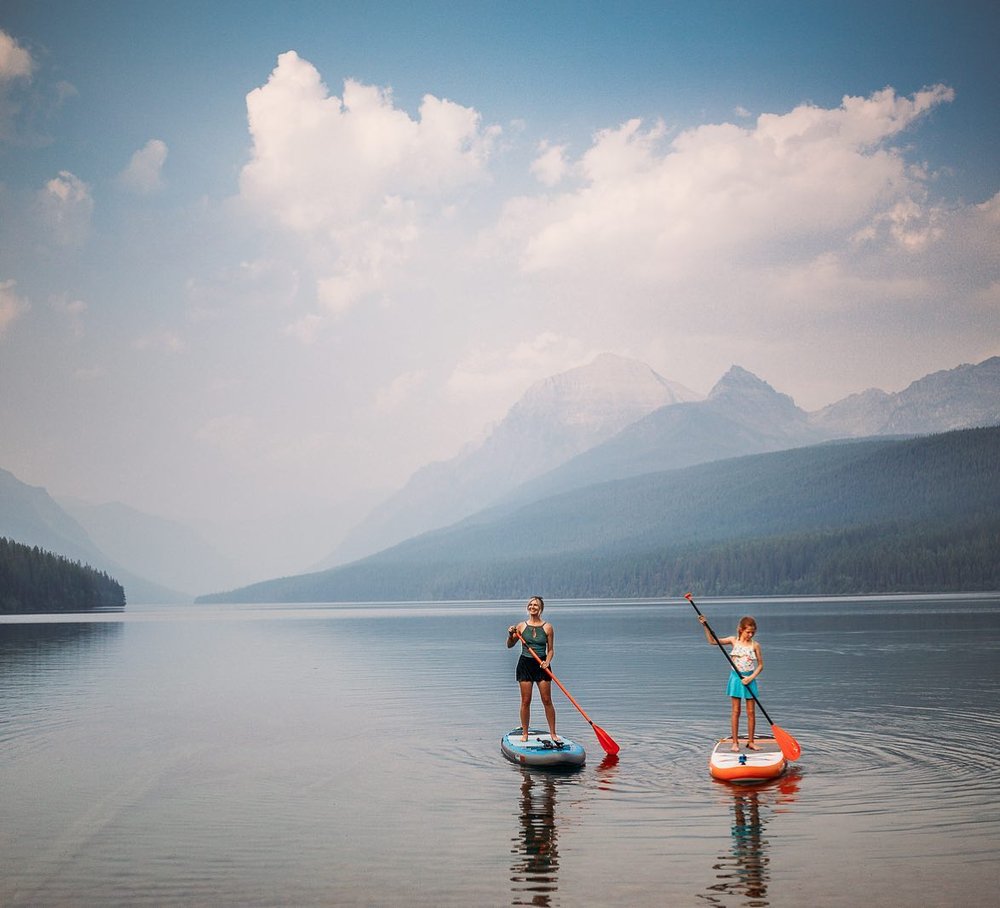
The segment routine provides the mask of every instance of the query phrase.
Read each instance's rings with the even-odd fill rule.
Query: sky
[[[730,366],[740,364],[811,411],[873,386],[895,392],[931,372],[1000,355],[1000,8],[994,2],[694,2],[406,3],[6,0],[0,8],[0,467],[58,496],[124,503],[148,513],[203,525],[271,527],[256,549],[318,561],[377,498],[402,485],[413,471],[481,439],[533,382],[612,352],[644,361],[666,378],[705,394]]]

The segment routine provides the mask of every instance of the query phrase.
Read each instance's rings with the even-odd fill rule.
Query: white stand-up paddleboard
[[[555,741],[549,733],[529,728],[527,741],[522,741],[522,730],[519,726],[506,734],[501,738],[501,750],[507,759],[519,765],[545,767],[566,767],[581,766],[585,763],[586,755],[584,748],[580,744],[561,736],[559,742]]]
[[[709,767],[712,777],[725,781],[739,783],[761,782],[778,777],[784,772],[787,766],[787,761],[774,737],[755,738],[755,744],[761,749],[752,750],[741,744],[738,752],[732,752],[732,739],[722,739],[715,744],[709,759]]]

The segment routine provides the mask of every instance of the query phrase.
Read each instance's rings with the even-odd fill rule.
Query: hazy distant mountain
[[[975,365],[965,364],[953,369],[936,372],[914,382],[901,392],[891,394],[874,388],[851,396],[811,414],[810,419],[813,425],[830,434],[841,436],[897,435],[938,433],[955,429],[1000,424],[1000,357],[993,357]]]
[[[356,563],[325,572],[272,581],[205,599],[209,601],[337,601],[523,597],[538,589],[553,597],[676,596],[691,588],[727,594],[995,589],[1000,577],[995,541],[1000,530],[1000,427],[905,439],[870,439],[836,442],[737,458],[599,484],[528,504],[512,512],[496,509],[480,513],[446,529],[428,533]]]
[[[761,453],[812,444],[829,438],[829,434],[810,424],[808,414],[796,406],[791,398],[774,390],[770,385],[739,366],[733,366],[718,382],[705,400],[664,406],[625,428],[613,437],[513,491],[505,503],[522,504],[535,499],[601,482],[683,467],[748,454]]]
[[[182,594],[151,581],[127,569],[110,557],[97,546],[81,525],[51,498],[44,488],[30,486],[20,481],[10,472],[0,469],[0,535],[14,541],[39,548],[106,572],[125,587],[127,599],[131,603],[152,602],[177,602],[186,597]]]
[[[247,576],[240,573],[234,564],[219,553],[193,529],[173,521],[143,513],[120,503],[94,504],[71,499],[60,499],[59,503],[86,531],[89,537],[106,556],[149,579],[166,587],[187,591],[190,596],[200,592],[222,588],[239,582]]]
[[[511,489],[617,434],[621,429],[662,406],[697,399],[698,395],[681,385],[664,379],[644,363],[605,353],[589,364],[540,381],[529,389],[481,445],[446,462],[433,463],[417,471],[401,490],[385,501],[352,531],[324,564],[335,565],[375,552],[419,533],[447,525],[489,505]]]

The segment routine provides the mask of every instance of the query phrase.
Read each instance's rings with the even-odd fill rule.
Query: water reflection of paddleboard
[[[505,757],[515,763],[528,766],[553,767],[563,767],[582,766],[586,758],[586,752],[582,745],[562,736],[560,741],[555,741],[549,733],[529,728],[527,741],[522,741],[522,728],[516,728],[504,735],[501,740],[501,749]]]
[[[731,739],[722,739],[715,744],[709,759],[709,768],[712,776],[720,780],[739,783],[752,783],[764,781],[778,777],[785,771],[787,764],[785,757],[775,738],[755,738],[759,750],[748,749],[744,743],[738,752],[733,752]]]

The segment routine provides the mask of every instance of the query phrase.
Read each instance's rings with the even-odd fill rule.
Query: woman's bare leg
[[[538,686],[541,699],[550,732],[552,738],[558,740],[558,736],[556,730],[556,716],[551,694],[551,682],[547,680],[538,682]]]
[[[532,695],[532,682],[528,681],[520,681],[519,684],[521,697],[520,708],[520,719],[522,731],[521,741],[527,741],[530,722],[530,710]]]

